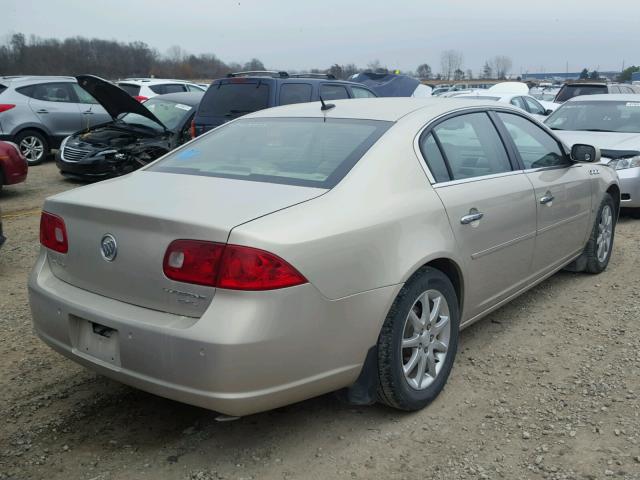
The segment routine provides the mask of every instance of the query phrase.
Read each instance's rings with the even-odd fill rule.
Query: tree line
[[[264,70],[266,66],[258,59],[254,58],[244,63],[232,62],[227,63],[211,53],[195,55],[187,52],[178,46],[171,47],[163,54],[141,41],[128,43],[94,38],[74,37],[64,39],[44,38],[17,33],[12,35],[4,45],[0,45],[0,75],[76,75],[82,73],[89,73],[110,79],[129,77],[147,77],[197,79],[209,79],[223,77],[230,72],[252,70]],[[445,50],[441,56],[440,73],[434,73],[432,67],[424,62],[414,70],[400,72],[428,80],[469,80],[475,78],[471,69],[464,70],[462,53],[455,50]],[[327,68],[312,69],[311,73],[329,73],[340,79],[346,79],[355,74],[365,71],[382,73],[396,70],[383,66],[378,59],[361,68],[354,64],[334,64]],[[486,62],[480,78],[506,78],[512,66],[511,58],[504,56],[496,56]]]

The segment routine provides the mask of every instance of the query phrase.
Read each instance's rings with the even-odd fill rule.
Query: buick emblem
[[[102,238],[100,247],[102,256],[106,261],[112,262],[116,258],[117,254],[117,243],[115,238],[110,234],[105,234]]]

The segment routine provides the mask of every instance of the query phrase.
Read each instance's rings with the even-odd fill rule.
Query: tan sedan
[[[611,254],[620,197],[615,171],[596,163],[600,153],[593,147],[577,144],[569,153],[553,133],[514,107],[474,100],[380,98],[293,105],[254,113],[225,124],[128,176],[59,194],[46,200],[41,225],[42,251],[28,283],[35,330],[44,341],[69,358],[107,376],[154,393],[238,417],[340,389],[352,403],[381,402],[407,411],[424,407],[441,392],[454,362],[460,328],[466,327],[564,267],[595,273],[605,270]]]

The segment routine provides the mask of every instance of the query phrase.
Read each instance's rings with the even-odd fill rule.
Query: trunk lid
[[[164,129],[166,129],[165,125],[148,109],[141,103],[132,97],[123,89],[107,81],[92,75],[79,75],[76,78],[80,87],[93,96],[103,107],[111,117],[115,120],[121,115],[127,113],[134,113],[146,117],[159,125]]]
[[[164,275],[162,265],[165,252],[169,244],[175,239],[196,239],[226,243],[230,232],[235,226],[284,208],[323,195],[324,189],[156,172],[141,171],[131,175],[62,193],[47,200],[43,209],[64,218],[70,248],[66,255],[48,251],[49,263],[55,276],[72,285],[111,298],[139,306],[186,316],[197,317],[202,315],[213,297],[215,288],[172,281]],[[102,241],[107,234],[115,239],[117,250],[114,261],[107,261],[102,255]]]

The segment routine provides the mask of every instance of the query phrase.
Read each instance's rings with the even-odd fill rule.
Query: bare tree
[[[423,64],[419,65],[416,71],[417,76],[422,79],[431,79],[432,77],[432,71],[431,67],[427,64]]]
[[[483,79],[491,79],[493,76],[493,68],[489,62],[487,61],[483,67],[482,76]]]
[[[441,69],[443,77],[448,80],[451,80],[454,75],[454,71],[462,69],[463,65],[463,55],[461,52],[454,50],[447,50],[441,53]]]
[[[492,67],[495,74],[498,79],[505,79],[512,67],[512,61],[510,57],[502,55],[498,55],[488,62]]]
[[[377,59],[372,61],[367,64],[367,71],[370,71],[376,73],[388,73],[388,68],[385,66],[381,65],[380,61]]]
[[[182,62],[188,55],[186,51],[184,51],[181,47],[177,45],[173,45],[167,49],[165,56],[167,59],[173,62],[178,63]]]
[[[244,64],[243,69],[245,71],[262,71],[266,70],[264,64],[258,59],[254,58]]]
[[[466,77],[468,80],[472,80],[474,79],[473,75],[473,71],[471,69],[467,69],[466,72]]]

